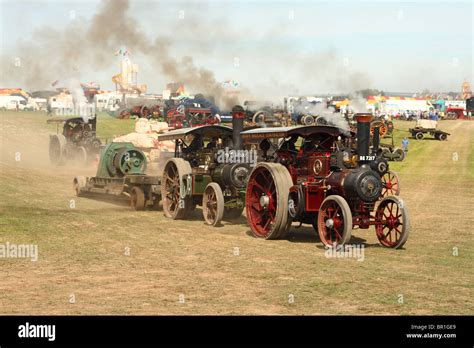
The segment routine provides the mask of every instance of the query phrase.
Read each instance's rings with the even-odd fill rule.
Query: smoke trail
[[[235,95],[227,95],[226,91],[216,78],[213,70],[195,64],[195,57],[185,54],[176,56],[171,53],[175,44],[174,36],[162,34],[152,38],[140,30],[140,19],[132,15],[129,0],[104,0],[91,20],[76,20],[61,30],[42,28],[35,31],[34,40],[24,41],[17,45],[14,52],[2,54],[0,68],[0,84],[21,86],[29,90],[49,89],[53,80],[82,80],[85,75],[108,69],[116,64],[116,59],[113,54],[118,48],[125,46],[135,54],[144,56],[153,71],[147,71],[147,75],[165,76],[170,81],[182,82],[188,91],[213,96],[220,107],[227,109],[246,98],[254,100],[268,100],[280,104],[283,96],[294,93],[307,93],[298,85],[323,86],[334,86],[347,89],[357,81],[366,88],[367,79],[364,74],[347,75],[338,65],[338,57],[333,49],[303,56],[292,54],[284,44],[265,44],[273,35],[281,35],[292,27],[288,25],[278,25],[266,33],[255,34],[247,28],[239,28],[235,33],[231,27],[222,33],[214,27],[211,22],[190,19],[169,25],[168,32],[191,33],[200,38],[209,37],[204,46],[200,50],[196,48],[197,44],[192,45],[192,51],[205,56],[222,40],[234,40],[238,37],[256,35],[263,41],[262,45],[252,52],[245,52],[239,42],[235,42],[235,51],[241,55],[243,61],[251,62],[252,71],[242,67],[235,74],[240,77],[251,75],[240,95],[240,99]],[[282,74],[276,75],[268,67],[276,67]],[[15,57],[21,58],[21,66],[15,66]],[[161,7],[153,2],[153,11],[160,11]],[[227,19],[223,18],[218,23],[224,24]],[[169,23],[156,23],[165,27]],[[258,75],[252,73],[256,70],[260,71]]]

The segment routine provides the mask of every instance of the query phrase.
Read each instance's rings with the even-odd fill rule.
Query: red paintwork
[[[286,150],[281,150],[277,151],[277,161],[284,165],[288,169],[294,185],[290,191],[297,191],[300,184],[302,186],[305,199],[305,207],[304,211],[308,213],[318,213],[323,202],[326,197],[331,194],[335,194],[345,197],[347,196],[343,187],[343,182],[345,178],[351,171],[350,169],[344,169],[338,172],[330,172],[330,162],[331,152],[327,151],[316,151],[311,153],[305,152],[300,149],[296,154]],[[371,225],[376,225],[375,217],[371,215],[375,204],[368,204],[361,202],[352,202],[348,201],[353,217],[353,226],[358,226],[361,228],[367,228]],[[336,150],[332,144],[336,141],[338,134],[328,135],[329,137],[321,143],[324,147]],[[313,170],[313,165],[316,160],[320,160],[322,164],[321,172],[316,176]],[[374,116],[362,114],[358,116],[359,122],[370,122]]]
[[[401,224],[404,223],[400,210],[397,204],[393,202],[382,202],[378,208],[376,213],[376,217],[377,221],[381,221],[375,227],[377,236],[381,244],[388,247],[392,247],[397,244],[401,237]],[[385,231],[386,228],[394,229],[392,230]]]
[[[469,118],[466,112],[466,115],[464,114],[466,111],[467,110],[463,108],[453,107],[448,107],[446,110],[446,114],[450,112],[452,112],[456,114],[458,118],[458,119],[465,120],[471,120],[474,118]]]
[[[271,177],[267,177],[266,170],[262,168],[258,168],[252,180],[249,180],[247,187],[246,197],[247,203],[247,215],[255,229],[255,233],[260,237],[265,237],[269,234],[272,222],[275,220],[276,210],[276,204],[277,195],[275,190],[275,186]],[[269,197],[269,203],[267,209],[263,210],[260,204],[260,197],[264,194]]]
[[[211,115],[211,110],[207,108],[186,108],[182,105],[180,106],[171,108],[167,111],[166,118],[168,123],[170,127],[177,129],[182,128],[184,123],[189,122],[191,116],[199,113],[204,115],[202,121],[198,123],[194,123],[188,126],[194,127],[208,125],[218,124],[219,120]]]

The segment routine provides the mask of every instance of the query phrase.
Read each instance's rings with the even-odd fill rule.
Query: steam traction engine
[[[293,222],[312,224],[319,234],[321,241],[328,247],[345,244],[350,240],[352,228],[357,227],[367,229],[373,225],[380,243],[385,247],[400,248],[406,242],[409,231],[409,217],[404,201],[396,196],[396,188],[387,186],[387,179],[383,181],[388,172],[388,163],[382,158],[376,156],[378,145],[378,129],[371,152],[369,147],[371,114],[357,114],[357,133],[350,132],[346,133],[336,127],[326,126],[309,126],[257,129],[242,132],[243,142],[260,142],[260,147],[264,153],[265,162],[259,163],[250,174],[246,194],[246,215],[253,234],[257,237],[269,239],[284,238]],[[267,157],[268,143],[272,139],[284,138],[283,142],[275,152],[273,156]]]
[[[166,120],[170,127],[176,129],[186,127],[192,127],[206,125],[219,124],[219,118],[215,116],[219,113],[218,108],[212,103],[206,99],[201,94],[197,94],[194,99],[184,99],[179,101],[171,100],[165,100],[164,113]]]
[[[233,113],[233,128],[224,126],[212,125],[178,129],[159,136],[159,140],[176,140],[175,157],[166,162],[162,176],[161,193],[165,216],[174,219],[182,219],[195,209],[196,205],[202,205],[205,222],[210,225],[215,226],[219,224],[222,219],[234,219],[240,217],[244,208],[245,189],[250,168],[248,158],[240,161],[228,161],[226,155],[231,151],[241,149],[240,132],[243,128],[244,113],[243,109],[236,109]]]
[[[83,165],[95,159],[100,150],[101,142],[96,136],[96,116],[86,121],[81,117],[55,117],[47,120],[48,124],[57,124],[57,134],[50,135],[49,146],[49,157],[52,164],[57,165],[63,165],[69,160],[76,160]],[[62,133],[59,133],[59,125],[63,125]]]

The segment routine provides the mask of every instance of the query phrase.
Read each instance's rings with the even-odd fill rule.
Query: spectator
[[[404,137],[402,141],[402,148],[405,154],[406,157],[407,155],[409,142],[407,138],[408,137]]]

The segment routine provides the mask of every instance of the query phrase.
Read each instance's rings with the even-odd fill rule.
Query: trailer
[[[414,139],[419,140],[423,140],[426,134],[433,136],[437,140],[446,141],[448,137],[449,133],[442,131],[437,128],[437,121],[433,120],[418,120],[416,125],[414,128],[410,128],[409,131]]]
[[[144,210],[147,206],[157,210],[161,197],[161,177],[157,176],[151,176],[145,174],[147,163],[145,154],[131,143],[123,142],[116,142],[106,145],[102,150],[101,157],[96,176],[92,177],[76,176],[73,181],[73,187],[75,194],[79,197],[83,196],[104,195],[127,198],[131,206],[135,210]]]

